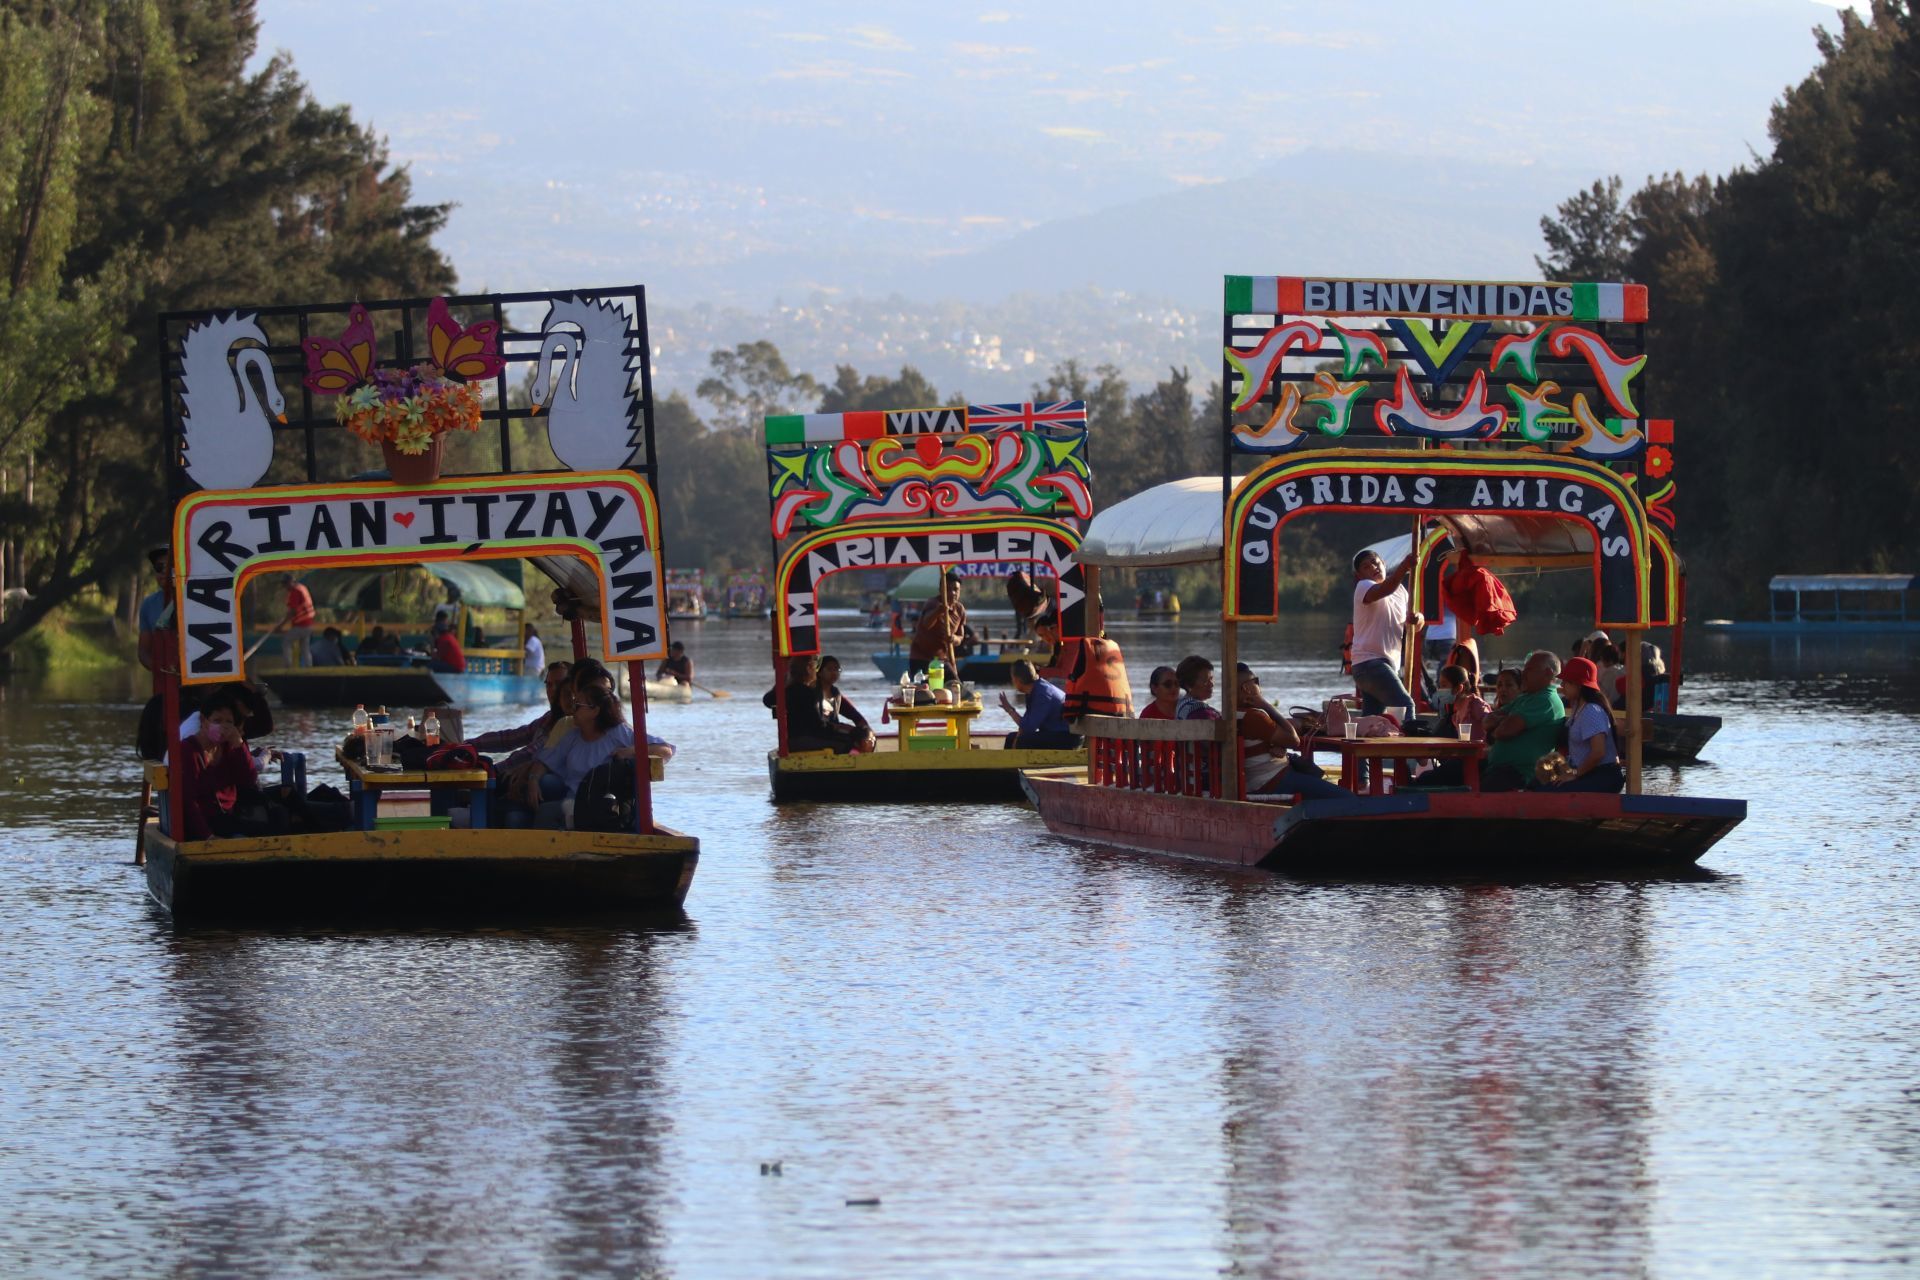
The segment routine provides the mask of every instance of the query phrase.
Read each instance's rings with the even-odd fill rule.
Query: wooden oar
[[[288,626],[288,620],[283,620],[283,622],[265,634],[243,653],[242,666],[270,639]]]
[[[688,684],[692,687],[707,693],[715,699],[730,699],[733,695],[728,691],[714,690],[689,679]]]

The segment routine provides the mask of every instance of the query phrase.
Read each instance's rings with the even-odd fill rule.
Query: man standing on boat
[[[914,675],[924,672],[931,661],[937,658],[946,664],[950,678],[957,679],[956,653],[966,633],[966,611],[960,600],[959,578],[951,573],[943,573],[939,593],[925,608],[916,627],[909,651],[908,673]]]
[[[286,643],[286,664],[289,668],[309,666],[308,646],[316,616],[314,603],[310,592],[302,579],[297,576],[290,581],[285,602],[287,634]]]
[[[1378,714],[1391,707],[1403,722],[1412,715],[1413,700],[1400,676],[1402,645],[1408,617],[1408,598],[1404,585],[1415,563],[1415,552],[1411,552],[1389,573],[1379,555],[1370,549],[1362,549],[1352,561],[1356,581],[1353,596],[1352,676],[1365,713]],[[1416,630],[1422,618],[1415,612],[1412,619]]]

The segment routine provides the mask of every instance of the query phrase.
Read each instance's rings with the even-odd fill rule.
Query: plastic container
[[[927,685],[930,690],[939,691],[945,686],[945,667],[943,661],[936,658],[929,662],[926,669]]]

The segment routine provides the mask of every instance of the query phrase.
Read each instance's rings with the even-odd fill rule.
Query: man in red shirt
[[[285,603],[287,634],[285,649],[288,667],[309,666],[308,646],[316,616],[312,596],[302,580],[296,577],[290,582]]]
[[[428,667],[432,671],[442,673],[464,673],[466,668],[464,652],[450,620],[442,619],[436,621],[431,636],[432,657]]]

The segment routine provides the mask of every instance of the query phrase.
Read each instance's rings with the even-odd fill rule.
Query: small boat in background
[[[670,621],[689,621],[704,620],[708,613],[705,591],[703,570],[695,568],[668,569],[666,580],[667,610]]]

